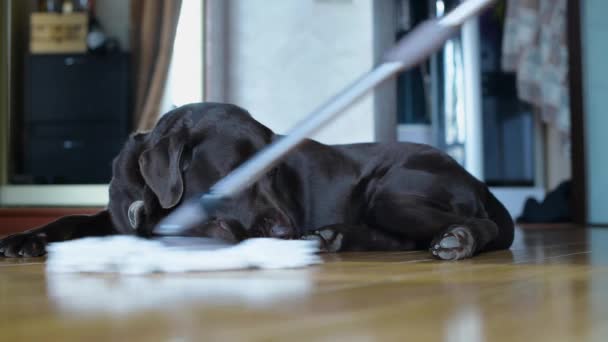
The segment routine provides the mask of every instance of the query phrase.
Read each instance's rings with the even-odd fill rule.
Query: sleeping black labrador
[[[359,144],[327,146],[310,139],[246,191],[223,205],[208,222],[187,232],[187,236],[215,237],[235,243],[250,237],[275,237],[287,239],[317,239],[326,251],[429,249],[438,258],[451,260],[469,257],[479,252],[509,248],[512,242],[514,229],[510,215],[483,183],[477,180],[446,154],[429,146],[411,143]],[[152,236],[154,226],[184,200],[203,192],[241,163],[279,137],[240,108],[230,104],[204,103],[184,106],[167,113],[150,133],[133,134],[113,162],[113,178],[110,184],[110,202],[108,208],[93,216],[67,216],[42,227],[0,239],[0,255],[7,257],[43,256],[47,243],[84,237],[117,234],[135,234],[146,237]]]

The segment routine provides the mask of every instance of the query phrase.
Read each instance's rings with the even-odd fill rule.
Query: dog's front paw
[[[430,251],[436,257],[445,260],[457,260],[467,258],[473,255],[475,248],[475,239],[469,228],[462,226],[455,226],[448,228],[446,232],[437,238],[435,238],[431,244]]]
[[[340,250],[342,246],[343,237],[342,233],[332,229],[327,228],[325,229],[321,229],[313,232],[313,234],[303,236],[302,239],[309,240],[314,240],[319,241],[320,250],[326,252],[336,252]]]
[[[35,232],[27,232],[11,235],[0,240],[0,257],[36,257],[46,255],[46,249],[47,239],[45,233],[39,231]]]

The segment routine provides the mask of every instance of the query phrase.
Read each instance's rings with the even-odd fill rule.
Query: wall
[[[232,0],[228,3],[226,86],[225,99],[249,110],[254,117],[278,133],[284,133],[307,114],[375,65],[374,40],[374,15],[388,11],[374,11],[374,2],[370,0],[309,0],[301,1],[265,0],[262,7],[258,1],[242,0]],[[368,96],[314,137],[325,143],[343,143],[375,140],[377,135],[374,96]],[[395,116],[395,112],[383,114]]]
[[[585,127],[586,133],[586,147],[588,198],[588,218],[591,223],[602,224],[608,224],[608,208],[606,202],[608,195],[608,154],[606,150],[608,143],[608,136],[606,132],[608,125],[608,64],[605,59],[608,52],[608,21],[605,16],[608,11],[608,1],[602,0],[582,0],[582,28],[584,100],[586,119]]]
[[[547,172],[546,179],[546,187],[548,191],[554,190],[556,187],[564,181],[571,179],[572,175],[572,162],[570,156],[570,144],[564,144],[563,141],[564,138],[562,133],[555,127],[547,124],[545,133],[546,133],[545,141],[546,151],[546,168]]]
[[[99,1],[96,1],[95,7],[97,19],[98,19],[108,36],[117,38],[123,50],[129,50],[130,10],[130,1],[126,0],[103,0]]]

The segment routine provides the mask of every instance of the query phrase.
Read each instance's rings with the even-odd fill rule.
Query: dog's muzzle
[[[135,201],[129,206],[128,211],[128,217],[131,227],[136,230],[141,222],[141,218],[143,213],[144,206],[144,202],[141,200],[137,200],[139,201]]]

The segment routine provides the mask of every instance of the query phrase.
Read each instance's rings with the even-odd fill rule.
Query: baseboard
[[[25,206],[32,207],[103,207],[107,205],[109,200],[109,196],[108,185],[2,185],[0,188],[0,207],[21,207]]]

